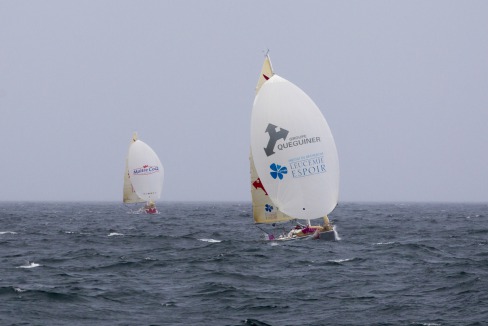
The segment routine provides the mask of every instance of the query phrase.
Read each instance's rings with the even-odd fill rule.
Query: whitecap
[[[328,260],[331,262],[340,263],[350,261],[353,259],[338,259],[336,260]]]
[[[16,287],[14,287],[14,291],[20,293],[28,291],[26,290],[24,290],[20,288]]]
[[[108,235],[109,237],[112,236],[121,236],[125,235],[120,233],[114,232],[113,232]]]
[[[396,243],[394,242],[378,242],[380,243],[375,243],[375,245],[388,245]]]
[[[221,242],[221,240],[211,239],[207,239],[203,238],[205,239],[198,239],[198,240],[211,243],[217,243]]]
[[[30,264],[28,261],[26,265],[23,265],[16,268],[33,268],[41,266],[42,265],[32,262]]]
[[[336,229],[336,227],[334,224],[333,228],[334,234],[337,241],[338,241],[342,240],[339,235]]]
[[[12,231],[0,231],[0,235],[7,234],[18,234],[16,232]]]

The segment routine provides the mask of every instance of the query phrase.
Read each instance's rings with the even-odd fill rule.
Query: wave
[[[19,288],[20,287],[9,286],[5,286],[7,287],[0,287],[0,295],[7,294],[19,293],[26,292],[27,290]]]
[[[108,234],[109,237],[114,236],[124,236],[124,234],[115,232],[111,232],[113,233]]]
[[[28,261],[26,265],[19,266],[16,268],[23,268],[28,269],[37,267],[41,266],[41,265],[34,262],[29,263]]]
[[[11,231],[0,231],[0,235],[7,234],[17,234],[17,232]]]
[[[341,259],[329,260],[329,262],[336,263],[340,264],[344,262],[347,262],[355,260],[355,258],[348,258],[344,259]]]
[[[52,299],[62,301],[69,301],[78,300],[80,297],[80,295],[71,293],[67,293],[57,292],[52,290],[36,289],[25,289],[17,287],[12,286],[0,288],[0,295],[7,294],[5,295],[11,294],[22,295],[22,297],[29,297],[33,299],[38,299],[42,300],[44,298]]]
[[[25,323],[48,325],[57,324],[115,324],[145,325],[158,324],[184,325],[195,324],[244,326],[263,325],[338,325],[397,324],[423,326],[458,324],[482,325],[486,319],[485,305],[488,289],[484,278],[488,261],[488,205],[452,210],[454,217],[447,221],[439,206],[420,207],[413,205],[399,209],[392,205],[357,204],[352,206],[368,208],[356,218],[349,204],[339,207],[334,221],[343,241],[306,241],[274,242],[262,241],[252,222],[251,205],[247,203],[246,214],[228,203],[212,209],[209,205],[175,204],[164,209],[164,218],[128,215],[119,203],[62,205],[65,212],[42,219],[38,213],[53,204],[35,203],[30,212],[9,217],[0,230],[0,260],[5,263],[0,265],[0,324],[19,324],[19,310]],[[203,206],[205,226],[194,210]],[[95,208],[78,215],[79,205]],[[86,311],[95,312],[87,317]],[[482,213],[486,218],[477,218]]]
[[[198,240],[211,243],[218,243],[222,242],[222,240],[210,239],[205,238],[201,239],[198,239]]]
[[[270,324],[263,322],[260,321],[255,319],[247,319],[243,321],[243,325],[250,326],[271,326]]]

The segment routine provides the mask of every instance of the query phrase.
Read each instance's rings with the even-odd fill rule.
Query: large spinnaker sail
[[[135,191],[132,185],[128,168],[128,155],[125,161],[124,179],[123,192],[123,202],[128,204],[133,203],[138,203],[145,202],[145,200],[139,197]],[[137,133],[134,133],[131,141],[129,147],[129,149],[132,145],[137,139]]]
[[[146,201],[156,200],[160,198],[162,190],[164,175],[164,169],[156,153],[145,143],[137,139],[130,147],[127,161],[130,180],[137,196]]]
[[[272,202],[284,213],[299,219],[310,219],[321,218],[331,212],[337,204],[339,191],[339,165],[337,151],[334,140],[329,127],[323,115],[313,101],[302,90],[292,83],[274,74],[261,88],[255,99],[251,119],[251,150],[257,173]]]
[[[272,202],[260,180],[255,168],[253,156],[251,151],[249,159],[250,163],[251,191],[253,210],[253,218],[256,223],[271,223],[287,221],[294,218],[288,216],[277,209],[276,205]],[[256,94],[257,94],[265,82],[274,75],[270,59],[267,54],[262,67],[256,88]]]

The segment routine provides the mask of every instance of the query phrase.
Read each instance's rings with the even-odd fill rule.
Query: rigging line
[[[267,232],[260,227],[256,225],[253,225],[268,235],[269,235],[271,234]]]

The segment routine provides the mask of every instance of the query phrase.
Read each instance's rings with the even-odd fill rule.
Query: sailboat
[[[291,230],[283,229],[279,235],[260,229],[267,233],[267,240],[325,239],[334,240],[338,237],[327,216],[337,207],[339,188],[339,164],[336,146],[328,124],[319,109],[306,93],[289,81],[275,74],[268,55],[266,55],[256,89],[251,118],[251,150],[250,157],[251,179],[251,189],[254,223],[261,224],[279,225],[287,221],[295,222],[295,226]],[[310,220],[323,219],[323,225],[312,226]],[[304,219],[304,223],[297,222]]]
[[[145,206],[135,212],[140,213],[155,214],[159,213],[154,202],[161,197],[164,175],[164,170],[160,160],[156,153],[147,144],[142,141],[137,139],[137,133],[134,133],[130,143],[125,168],[123,192],[123,202],[127,204],[136,203],[146,203]]]

